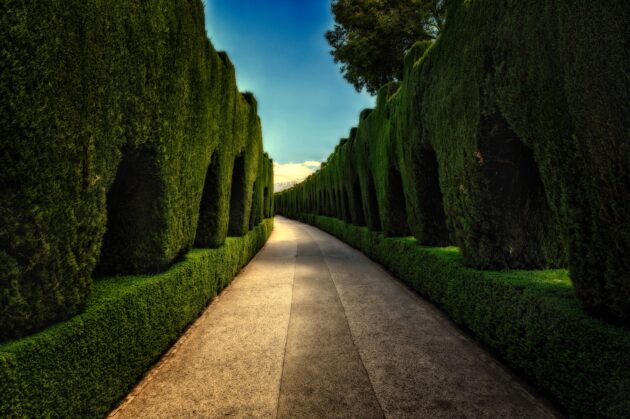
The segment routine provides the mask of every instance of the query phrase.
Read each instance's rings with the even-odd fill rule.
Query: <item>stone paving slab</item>
[[[383,417],[379,404],[352,337],[338,293],[318,244],[307,235],[303,235],[298,243],[293,290],[293,297],[278,412],[278,417],[292,418],[351,417],[364,418]]]

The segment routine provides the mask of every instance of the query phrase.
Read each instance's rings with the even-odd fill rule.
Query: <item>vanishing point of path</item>
[[[553,417],[554,413],[518,380],[469,339],[465,337],[435,308],[409,290],[361,253],[316,228],[277,216],[274,231],[267,245],[203,314],[112,415],[117,418],[233,417],[383,417],[450,418],[454,417],[521,418]]]

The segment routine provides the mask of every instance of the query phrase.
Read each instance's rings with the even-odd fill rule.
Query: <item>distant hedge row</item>
[[[220,292],[265,243],[273,227],[273,220],[267,219],[243,237],[229,238],[219,249],[195,249],[188,253],[184,260],[163,273],[149,276],[126,276],[97,281],[88,299],[85,311],[69,320],[55,325],[41,332],[28,337],[0,345],[0,418],[27,417],[58,417],[79,418],[102,417],[126,395],[146,370],[158,360],[191,321],[195,320],[204,309],[209,300]]]
[[[480,271],[465,267],[458,250],[453,247],[420,247],[414,238],[389,238],[380,233],[323,216],[305,215],[298,218],[314,225],[340,238],[382,264],[395,275],[421,294],[435,302],[457,323],[473,333],[475,338],[548,395],[572,417],[630,417],[630,333],[625,329],[591,317],[582,310],[565,270],[492,272]]]
[[[567,267],[582,304],[591,312],[630,325],[630,105],[627,49],[630,8],[624,0],[529,2],[510,0],[494,2],[456,0],[450,3],[445,31],[435,43],[417,43],[406,56],[403,83],[386,85],[378,94],[376,109],[362,112],[359,126],[344,138],[321,170],[301,184],[276,196],[276,210],[287,215],[305,213],[333,216],[393,236],[414,235],[420,244],[441,246],[452,243],[460,246],[467,265],[480,269]]]
[[[51,0],[30,2],[7,0],[0,7],[0,340],[21,336],[78,312],[84,305],[91,288],[93,272],[99,275],[150,273],[161,272],[193,247],[220,247],[228,234],[241,236],[262,219],[261,206],[270,216],[270,203],[263,198],[271,196],[271,161],[262,151],[261,128],[253,95],[238,93],[233,66],[225,53],[217,53],[206,36],[202,1],[196,0],[113,1],[107,0]]]

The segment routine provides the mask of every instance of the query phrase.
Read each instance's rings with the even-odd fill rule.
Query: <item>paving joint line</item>
[[[527,399],[532,401],[550,411],[553,416],[558,417],[563,417],[562,413],[552,404],[536,389],[527,381],[518,375],[500,359],[495,357],[491,354],[472,336],[467,333],[432,301],[427,299],[415,290],[407,283],[396,277],[382,265],[368,256],[362,251],[348,244],[331,234],[317,227],[305,224],[326,236],[345,244],[353,252],[360,257],[366,258],[369,262],[373,263],[378,270],[396,286],[404,291],[412,298],[423,303],[430,312],[434,315],[437,322],[441,324],[444,330],[452,336],[466,344],[481,350],[478,359],[489,367],[495,369],[499,369],[508,375],[510,384],[513,382],[518,383],[518,392]]]
[[[373,395],[377,402],[383,417],[386,417],[384,409],[380,399],[377,394],[372,380],[356,343],[356,341],[349,323],[345,307],[340,297],[338,288],[328,264],[327,259],[318,240],[311,234],[308,227],[313,227],[308,225],[304,224],[307,228],[303,228],[306,232],[316,244],[320,252],[332,283],[335,288],[337,299],[342,309],[353,346],[359,358],[362,367],[368,379]]]
[[[282,387],[285,367],[286,365],[286,355],[287,351],[289,330],[292,316],[293,312],[293,298],[295,283],[295,276],[297,260],[297,240],[294,235],[294,240],[296,247],[296,253],[293,257],[293,269],[291,293],[289,316],[285,335],[285,343],[284,347],[283,356],[282,367],[280,375],[280,380],[277,399],[276,406],[276,412],[275,417],[278,418],[279,416],[280,401],[282,392]]]

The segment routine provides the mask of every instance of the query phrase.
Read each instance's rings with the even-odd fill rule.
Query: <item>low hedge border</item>
[[[117,402],[124,397],[147,369],[156,362],[192,321],[196,319],[210,301],[264,245],[273,228],[273,219],[267,219],[243,237],[229,238],[222,247],[215,249],[195,249],[188,253],[183,260],[164,273],[156,275],[107,278],[96,281],[83,313],[34,335],[0,345],[0,417],[101,417],[114,407]]]
[[[571,417],[630,417],[630,331],[588,316],[583,310],[576,296],[566,270],[526,271],[480,271],[465,267],[458,249],[454,247],[440,248],[422,247],[412,238],[386,238],[381,234],[328,217],[300,214],[290,214],[295,218],[324,230],[360,250],[379,263],[418,292],[438,305],[458,324],[471,333],[480,343],[498,356],[545,394]]]

